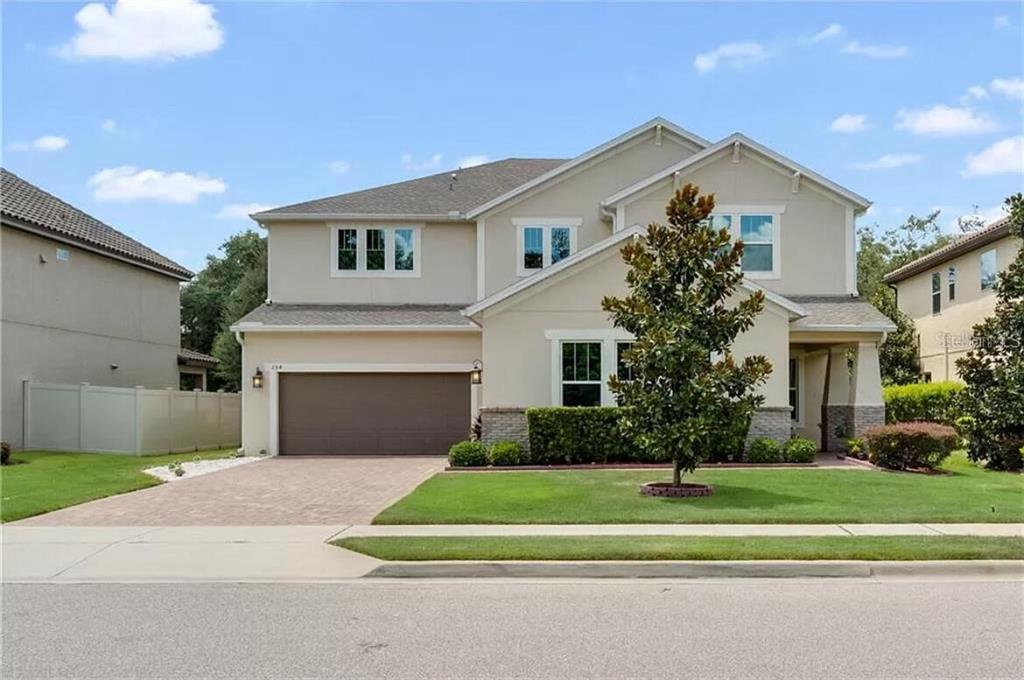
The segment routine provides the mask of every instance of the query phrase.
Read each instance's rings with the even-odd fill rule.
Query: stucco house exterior
[[[751,426],[751,434],[786,439],[794,430],[836,449],[839,434],[856,432],[885,420],[876,347],[893,324],[857,295],[854,220],[871,205],[864,198],[738,133],[713,143],[658,117],[571,159],[510,159],[261,212],[251,216],[269,233],[268,301],[232,326],[243,349],[243,446],[247,454],[443,453],[452,442],[466,437],[472,417],[480,414],[484,440],[526,439],[526,407],[613,405],[606,377],[623,370],[618,356],[630,337],[612,326],[600,306],[602,296],[625,293],[625,270],[619,248],[652,221],[664,221],[664,207],[678,185],[691,182],[717,197],[716,220],[746,242],[744,291],[765,290],[768,302],[755,327],[736,342],[736,354],[766,354],[775,369],[762,389],[766,404]]]
[[[919,368],[923,381],[959,379],[956,363],[972,346],[974,326],[993,314],[996,301],[994,287],[998,273],[1006,269],[1016,257],[1021,244],[1010,233],[1009,217],[959,237],[944,247],[905,265],[884,277],[884,282],[896,289],[898,307],[913,320],[918,334]]]
[[[205,372],[216,358],[180,349],[179,285],[192,277],[191,271],[3,168],[0,172],[0,319],[2,439],[22,447],[24,381],[65,384],[90,383],[97,386],[168,388],[179,389],[180,370]]]

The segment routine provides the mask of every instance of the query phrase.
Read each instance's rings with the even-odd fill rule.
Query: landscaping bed
[[[11,457],[20,464],[0,467],[0,521],[9,522],[101,498],[161,484],[160,480],[144,472],[145,468],[195,460],[225,458],[231,454],[227,449],[143,457],[112,454],[53,452],[16,452]]]
[[[812,537],[690,537],[668,536],[548,536],[536,537],[512,536],[508,537],[357,537],[341,539],[332,543],[337,546],[389,561],[457,560],[931,560],[1024,559],[1024,539],[964,536],[888,536]]]
[[[663,472],[653,470],[511,471],[501,474],[439,473],[374,518],[374,524],[597,524],[652,523],[820,523],[971,522],[1000,523],[1024,521],[1024,477],[1017,474],[984,470],[957,453],[941,465],[946,475],[927,475],[866,469],[699,469],[684,481],[713,484],[714,496],[698,498],[652,498],[639,495],[640,484],[667,479]]]

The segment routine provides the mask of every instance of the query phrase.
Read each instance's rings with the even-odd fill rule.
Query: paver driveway
[[[402,457],[279,457],[82,504],[19,521],[18,525],[75,526],[171,526],[318,525],[368,524],[376,514],[446,465],[445,458]]]

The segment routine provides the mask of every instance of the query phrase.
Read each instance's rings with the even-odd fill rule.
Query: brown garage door
[[[468,374],[462,373],[343,373],[286,373],[280,375],[279,396],[280,454],[321,454],[344,455],[375,454],[445,454],[451,444],[467,437],[470,423],[470,384]]]

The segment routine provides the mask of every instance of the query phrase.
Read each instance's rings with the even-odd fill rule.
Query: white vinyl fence
[[[26,449],[95,452],[110,452],[140,455],[234,447],[240,445],[241,413],[240,394],[234,393],[106,387],[84,384],[76,385],[45,384],[24,381],[24,428]]]

